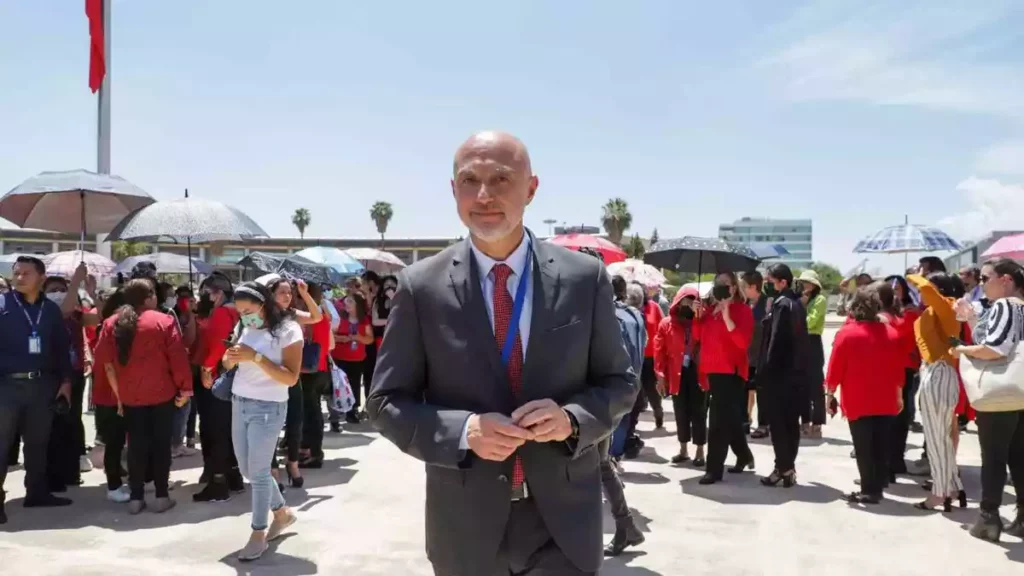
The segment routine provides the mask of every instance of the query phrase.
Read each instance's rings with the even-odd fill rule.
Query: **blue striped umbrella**
[[[854,249],[853,253],[884,253],[888,254],[901,253],[947,251],[956,251],[962,249],[962,245],[957,241],[944,232],[936,228],[917,225],[906,224],[887,227],[861,240]]]

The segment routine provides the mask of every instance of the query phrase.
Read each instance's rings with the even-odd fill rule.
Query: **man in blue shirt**
[[[13,269],[13,291],[0,295],[0,462],[5,463],[20,422],[25,448],[26,496],[23,503],[25,507],[69,506],[71,500],[54,496],[49,492],[47,478],[47,446],[50,434],[53,411],[66,412],[70,406],[72,370],[70,340],[59,306],[41,293],[45,277],[45,265],[36,257],[19,257]],[[0,525],[8,520],[3,507],[5,497],[2,487],[6,476],[6,466],[0,466]]]

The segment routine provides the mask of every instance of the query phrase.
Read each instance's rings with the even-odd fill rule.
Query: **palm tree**
[[[383,201],[377,201],[371,206],[370,213],[371,218],[375,223],[377,230],[381,237],[381,250],[384,246],[384,238],[389,224],[394,215],[392,206],[389,202]]]
[[[296,227],[300,233],[300,238],[304,238],[304,232],[311,222],[311,216],[309,210],[305,208],[297,208],[292,217],[292,222]]]
[[[116,241],[111,244],[111,255],[114,260],[119,262],[127,258],[147,254],[151,252],[151,248],[149,244],[144,242]]]
[[[632,221],[632,216],[628,208],[627,202],[621,198],[612,198],[603,206],[602,223],[610,241],[621,246],[622,239],[626,231],[630,228]]]

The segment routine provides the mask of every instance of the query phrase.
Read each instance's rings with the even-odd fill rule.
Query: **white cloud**
[[[1023,13],[1019,5],[1006,0],[950,4],[919,0],[897,3],[820,0],[780,28],[788,36],[798,36],[760,64],[781,80],[784,93],[793,100],[840,100],[863,101],[881,105],[909,105],[964,112],[985,113],[1024,119],[1024,64],[1014,59],[1001,60],[989,53],[996,51],[1017,31],[1007,24],[1014,15]]]
[[[1012,175],[1024,175],[1024,140],[1001,142],[982,151],[978,156],[975,163],[975,169],[981,173]]]
[[[940,220],[938,226],[958,240],[977,240],[996,230],[1024,230],[1024,184],[1009,184],[993,179],[984,179],[973,176],[957,184],[956,190],[964,195],[967,205],[965,209],[956,214]]]

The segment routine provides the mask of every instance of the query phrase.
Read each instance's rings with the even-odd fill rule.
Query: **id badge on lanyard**
[[[41,337],[39,336],[38,327],[41,320],[42,312],[44,303],[40,303],[40,307],[34,322],[22,303],[19,295],[14,295],[13,298],[23,313],[29,325],[31,333],[28,339],[28,353],[31,355],[38,355],[42,353]]]

